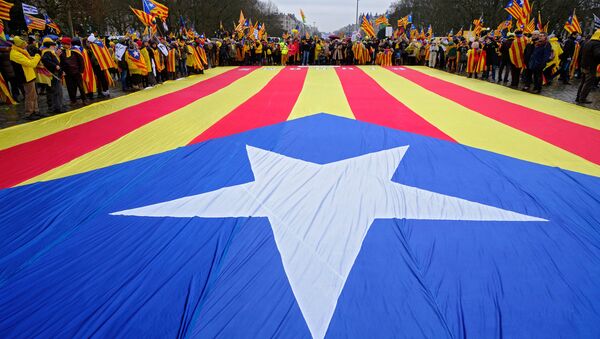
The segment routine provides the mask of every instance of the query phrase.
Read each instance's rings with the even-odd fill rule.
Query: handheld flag
[[[46,25],[47,26],[52,29],[57,33],[55,34],[60,34],[61,32],[61,31],[58,25],[46,14],[44,14],[45,21]]]
[[[12,3],[10,3],[3,0],[0,0],[0,20],[9,21],[10,21],[10,12],[12,8],[15,5]]]
[[[27,14],[24,14],[25,22],[27,27],[29,31],[35,30],[39,30],[42,31],[46,28],[46,23],[44,19],[37,18]]]
[[[473,20],[473,23],[474,27],[473,31],[476,36],[479,36],[484,27],[483,26],[483,15],[481,15],[480,18]]]
[[[143,8],[144,12],[148,14],[152,14],[158,17],[165,22],[168,17],[168,7],[153,0],[142,0],[143,2]]]
[[[238,24],[235,28],[236,33],[237,32],[241,32],[244,29],[246,21],[245,17],[244,16],[242,11],[240,11],[240,15],[239,19]]]
[[[522,23],[523,24],[527,22],[527,20],[524,16],[523,10],[516,0],[509,0],[508,6],[504,8],[510,15],[516,19],[518,23]]]
[[[529,21],[530,17],[531,17],[532,7],[529,2],[529,0],[521,0],[521,4],[523,15],[525,20]]]
[[[582,30],[578,19],[575,13],[575,8],[572,15],[568,18],[568,19],[564,26],[564,29],[569,33],[582,33]]]
[[[147,12],[130,7],[132,11],[144,26],[154,28],[156,25],[156,23],[154,15],[146,13]]]
[[[306,23],[306,18],[304,13],[302,9],[300,9],[300,15],[303,23]]]
[[[600,29],[600,18],[594,14],[593,13],[594,30],[596,30]]]
[[[366,34],[371,37],[375,37],[376,35],[373,27],[365,15],[364,17],[363,15],[362,20],[361,27]]]
[[[381,15],[375,19],[375,24],[376,26],[380,25],[384,25],[389,26],[389,22],[387,17],[385,15]]]

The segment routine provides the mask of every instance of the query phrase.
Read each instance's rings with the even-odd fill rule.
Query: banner
[[[124,45],[123,44],[117,43],[115,47],[115,55],[119,61],[121,61],[123,56],[127,49],[128,48]]]

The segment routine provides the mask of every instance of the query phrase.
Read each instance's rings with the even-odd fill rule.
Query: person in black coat
[[[82,54],[77,50],[72,49],[72,41],[70,37],[63,37],[61,41],[63,48],[60,58],[60,64],[65,74],[65,80],[67,89],[71,103],[73,104],[77,103],[77,93],[78,89],[82,102],[86,103],[86,97],[84,88],[82,75],[85,67],[84,60]]]
[[[526,46],[524,50],[524,62],[526,66],[522,73],[522,78],[524,86],[523,89],[524,91],[528,91],[532,82],[533,74],[531,70],[528,66],[536,43],[539,39],[539,31],[534,31],[531,35],[530,42]]]
[[[572,33],[567,39],[562,46],[563,52],[560,57],[560,76],[559,80],[560,80],[565,84],[569,84],[569,70],[570,66],[573,56],[575,48],[575,40],[577,33]]]
[[[600,63],[600,29],[597,29],[589,41],[585,43],[581,49],[581,57],[580,65],[582,77],[577,93],[576,102],[583,104],[587,104],[592,102],[587,100],[587,96],[596,82],[596,76],[597,68]]]
[[[541,91],[543,79],[543,71],[547,63],[551,59],[552,53],[552,49],[550,44],[547,39],[547,35],[545,33],[541,33],[537,41],[535,41],[535,44],[527,64],[528,69],[530,70],[533,77],[533,93],[540,93]]]
[[[492,37],[487,37],[485,41],[483,48],[486,54],[486,69],[483,74],[482,79],[487,79],[491,76],[492,81],[495,81],[496,76],[495,76],[498,65],[498,58],[499,60],[498,51],[498,44]]]
[[[49,98],[48,102],[49,104],[48,110],[54,113],[61,113],[65,112],[63,105],[62,79],[63,71],[60,65],[59,57],[60,55],[60,49],[57,55],[56,44],[51,38],[45,38],[43,42],[43,46],[41,62],[44,66],[52,75],[51,84],[47,95]]]
[[[509,39],[505,39],[501,44],[500,49],[500,63],[498,77],[498,84],[502,81],[505,85],[507,84],[511,68],[510,52],[510,48],[514,40]]]

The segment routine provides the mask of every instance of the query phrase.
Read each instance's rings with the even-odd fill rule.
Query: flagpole
[[[360,30],[359,29],[359,16],[358,12],[359,4],[359,0],[357,0],[356,3],[356,31]]]

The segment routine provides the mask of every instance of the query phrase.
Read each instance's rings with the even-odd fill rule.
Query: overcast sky
[[[306,16],[307,24],[311,25],[315,22],[319,29],[324,32],[332,31],[351,23],[355,23],[356,9],[356,0],[271,0],[278,8],[282,12],[295,14],[298,19],[300,19],[299,11],[301,7]],[[392,0],[359,0],[359,12],[384,13],[389,7]]]

